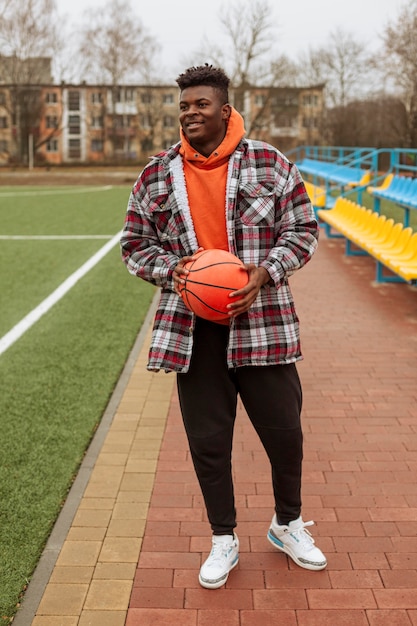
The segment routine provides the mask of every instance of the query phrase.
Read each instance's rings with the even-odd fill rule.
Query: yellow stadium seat
[[[386,239],[380,241],[375,240],[371,240],[364,246],[370,253],[374,255],[378,252],[385,250],[389,250],[396,245],[401,234],[403,230],[403,224],[398,222],[394,224],[387,234]],[[391,220],[387,220],[388,224]]]
[[[367,187],[367,192],[371,194],[375,191],[377,192],[388,188],[391,183],[394,176],[392,173],[387,175],[381,185],[377,186],[371,186]]]
[[[368,185],[371,180],[371,173],[372,172],[369,171],[365,172],[359,182],[350,182],[346,185],[351,188],[356,187],[361,187],[367,185]]]
[[[326,207],[326,190],[323,188],[315,185],[307,181],[304,181],[305,186],[310,199],[313,206],[318,207]]]
[[[363,247],[367,250],[372,248],[373,245],[377,245],[380,243],[384,243],[389,237],[394,226],[394,219],[386,219],[385,216],[381,216],[381,220],[379,222],[377,227],[371,232],[366,236],[360,236],[357,238],[355,238],[355,243]]]
[[[392,246],[388,246],[384,248],[381,246],[380,248],[373,251],[373,255],[382,262],[386,261],[392,260],[398,255],[402,255],[407,247],[411,238],[413,233],[412,229],[410,227],[403,229],[400,235],[397,240]]]
[[[397,268],[396,273],[397,273],[403,278],[408,281],[417,280],[417,263],[414,267],[409,266]]]
[[[417,265],[417,233],[414,233],[409,240],[407,244],[402,252],[396,255],[388,261],[390,266],[396,269],[399,268],[403,268],[407,267],[411,268]]]

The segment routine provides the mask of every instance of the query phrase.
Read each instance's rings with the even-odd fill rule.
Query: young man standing
[[[207,65],[188,69],[176,79],[180,89],[179,117],[182,141],[152,159],[140,175],[131,193],[121,242],[123,259],[131,273],[162,288],[161,297],[155,318],[148,370],[176,371],[181,411],[195,469],[202,491],[213,535],[211,553],[200,569],[199,582],[205,588],[217,588],[225,584],[230,570],[238,563],[239,553],[231,463],[232,441],[238,394],[271,462],[275,510],[267,536],[273,546],[289,555],[300,566],[314,571],[326,567],[326,558],[316,546],[301,515],[302,432],[300,419],[302,394],[296,363],[301,357],[298,321],[288,281],[289,276],[309,261],[317,246],[318,226],[303,182],[295,165],[271,145],[246,138],[242,116],[228,103],[229,79],[223,70]],[[239,296],[229,306],[229,324],[212,323],[197,317],[186,308],[177,291],[187,272],[184,265],[199,248],[222,248],[242,258],[249,275],[248,285],[231,295]]]

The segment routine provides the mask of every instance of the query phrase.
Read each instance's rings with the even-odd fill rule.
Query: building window
[[[282,114],[275,115],[275,126],[281,128],[287,128],[291,126],[291,118],[287,115],[284,114],[286,113],[280,113]]]
[[[5,105],[6,103],[6,96],[5,92],[0,92],[0,105]]]
[[[91,142],[91,151],[94,152],[103,152],[103,141],[98,139],[93,139]]]
[[[103,94],[100,92],[95,92],[91,94],[91,100],[92,104],[99,104],[103,102]]]
[[[135,89],[133,88],[118,88],[118,89],[116,93],[116,102],[130,102],[134,101],[135,97]]]
[[[298,96],[294,94],[282,94],[273,98],[272,104],[274,107],[291,106],[298,106]]]
[[[45,98],[46,103],[50,104],[54,104],[57,103],[57,93],[55,92],[47,92]]]
[[[80,116],[78,115],[70,115],[69,118],[69,124],[68,122],[69,130],[69,134],[78,135],[80,134]]]
[[[255,104],[257,107],[261,107],[265,106],[266,102],[266,96],[262,94],[257,94],[255,97]]]
[[[319,124],[318,123],[318,118],[316,117],[309,117],[305,116],[304,118],[303,116],[303,127],[306,128],[318,128]]]
[[[175,125],[176,121],[174,117],[169,115],[165,115],[163,119],[163,127],[166,128],[173,128]]]
[[[58,152],[58,140],[56,139],[52,139],[46,142],[46,151],[49,152]]]
[[[142,128],[147,129],[151,128],[151,119],[150,115],[142,114],[140,116],[140,124]]]
[[[69,91],[68,98],[68,106],[69,110],[74,111],[79,111],[80,109],[80,92],[78,91]]]
[[[80,139],[70,139],[69,142],[69,157],[72,158],[77,159],[81,158],[81,144]]]
[[[103,128],[104,123],[103,116],[93,116],[91,122],[91,127],[94,128]]]
[[[57,116],[46,116],[46,128],[50,129],[51,128],[58,128],[58,120]]]
[[[318,104],[318,96],[316,95],[308,94],[303,97],[303,104],[307,106],[317,106]]]
[[[168,94],[164,94],[163,97],[163,103],[166,104],[174,104],[174,95],[170,93]]]
[[[122,128],[127,128],[131,126],[131,123],[132,119],[130,115],[120,115],[118,116],[114,116],[113,119],[113,127],[121,129]]]
[[[5,116],[0,116],[0,128],[8,128],[8,118]]]
[[[141,96],[141,102],[144,104],[151,104],[152,102],[152,94],[148,92],[149,93],[142,93]]]
[[[8,142],[5,140],[0,140],[0,153],[7,153],[8,151]]]
[[[125,141],[124,137],[116,137],[114,140],[114,147],[115,151],[120,152],[124,152],[127,150],[128,152],[130,148],[129,144],[130,143],[129,141],[127,146],[125,143]]]

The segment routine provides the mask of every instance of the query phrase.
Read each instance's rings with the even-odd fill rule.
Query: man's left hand
[[[248,273],[249,279],[247,285],[243,288],[231,293],[230,296],[238,299],[227,306],[230,317],[235,317],[249,310],[249,309],[255,300],[262,286],[270,280],[270,276],[267,270],[263,267],[258,267],[253,264],[248,264],[244,266]]]

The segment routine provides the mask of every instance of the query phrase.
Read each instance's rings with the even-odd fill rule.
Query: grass
[[[130,276],[121,262],[119,250],[115,248],[75,285],[71,291],[0,357],[0,427],[1,431],[0,482],[0,616],[7,624],[14,614],[20,595],[35,567],[90,441],[97,427],[148,309],[154,293],[153,287]],[[75,241],[2,241],[2,262],[9,268],[0,277],[0,291],[8,297],[1,300],[0,336],[41,300],[105,243],[99,240]],[[33,195],[11,198],[1,197],[0,217],[3,234],[115,234],[122,226],[128,191],[120,188],[104,192],[75,195]],[[16,218],[16,207],[25,212],[25,219]]]
[[[1,280],[2,293],[7,294],[7,298],[2,298],[0,324],[0,337],[4,334],[15,324],[53,291],[71,274],[96,252],[98,248],[106,242],[99,243],[95,240],[79,241],[70,240],[58,241],[30,241],[30,263],[27,257],[28,241],[1,241],[0,254],[0,267],[7,267],[12,259],[13,271],[5,273]]]

